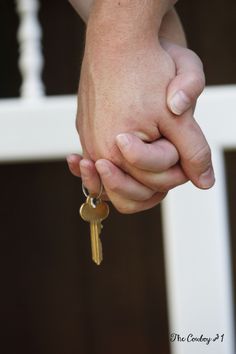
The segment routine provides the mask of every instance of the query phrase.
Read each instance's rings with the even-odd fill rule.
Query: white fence
[[[202,334],[206,337],[216,338],[219,333],[219,338],[208,345],[204,344],[180,342],[176,341],[172,344],[173,354],[197,354],[201,353],[228,354],[235,354],[234,343],[234,328],[232,290],[232,278],[230,264],[230,257],[225,175],[223,154],[225,149],[236,149],[236,87],[226,87],[209,87],[199,100],[196,116],[207,137],[212,149],[214,165],[216,176],[216,185],[210,191],[201,191],[195,188],[190,184],[185,185],[171,192],[164,204],[163,212],[168,289],[170,324],[170,332],[186,336],[192,332],[198,338]],[[220,341],[223,334],[223,342]]]

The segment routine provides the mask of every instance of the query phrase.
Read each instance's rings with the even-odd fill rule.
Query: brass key
[[[98,265],[100,265],[103,259],[102,248],[100,237],[102,226],[101,222],[106,219],[109,213],[109,209],[108,204],[104,202],[99,198],[94,198],[88,195],[86,202],[81,206],[80,210],[80,214],[82,219],[90,223],[91,248],[92,252],[92,258],[94,262]]]

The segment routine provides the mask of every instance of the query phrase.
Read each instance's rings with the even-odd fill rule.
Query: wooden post
[[[20,93],[22,98],[37,98],[44,95],[44,86],[42,82],[41,76],[43,64],[43,58],[41,48],[41,42],[42,32],[40,24],[37,17],[37,14],[39,6],[38,0],[16,0],[16,6],[19,17],[20,24],[17,36],[19,43],[19,67],[22,77],[22,83]]]

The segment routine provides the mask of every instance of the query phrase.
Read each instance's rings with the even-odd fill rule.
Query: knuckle
[[[107,159],[114,163],[114,164],[119,166],[122,160],[122,156],[117,146],[113,144],[110,148],[110,146],[105,146],[103,152],[102,152],[106,159]]]
[[[174,188],[174,185],[169,184],[165,183],[167,184],[159,185],[157,191],[160,193],[166,193],[173,188]]]
[[[192,50],[188,48],[184,50],[186,51],[184,52],[188,53],[188,55],[192,60],[195,65],[198,65],[198,68],[202,70],[203,72],[203,63],[200,57]]]
[[[211,161],[211,150],[208,144],[206,144],[199,149],[191,156],[190,155],[189,162],[195,167],[204,167],[210,165]]]
[[[171,181],[164,183],[158,186],[158,192],[161,193],[167,194],[169,191],[178,186],[183,184],[188,180],[186,179],[180,179],[182,180]]]
[[[160,204],[167,195],[168,194],[168,190],[167,192],[158,192],[153,196],[152,200],[148,201],[150,202],[145,205],[144,203],[140,208],[140,211],[146,210],[154,207]]]
[[[188,84],[193,90],[192,95],[194,96],[201,93],[203,90],[205,86],[205,77],[203,72],[199,71],[197,71],[190,73],[188,76]]]
[[[114,180],[114,178],[111,178],[110,183],[109,181],[109,186],[108,186],[110,191],[117,194],[120,192],[119,184],[118,186]]]
[[[136,154],[135,151],[133,151],[131,150],[128,156],[127,156],[129,160],[129,162],[133,165],[139,165],[141,161],[141,157]]]
[[[98,150],[99,152],[99,156],[106,159],[110,161],[114,164],[118,166],[120,166],[120,165],[122,161],[122,156],[117,146],[113,143],[114,144],[105,144],[100,146]]]
[[[166,193],[171,189],[174,187],[173,182],[172,184],[167,182],[158,182],[160,183],[152,184],[152,187],[150,186],[155,192],[162,193]]]
[[[121,183],[120,185],[119,176],[117,179],[116,173],[113,173],[111,177],[110,175],[106,180],[106,186],[108,191],[113,193],[119,195],[122,190]]]
[[[151,179],[153,180],[145,181],[146,186],[147,186],[154,192],[152,193],[162,192],[160,193],[167,191],[168,189],[167,183],[165,182],[160,181],[160,179],[158,175],[155,177]]]
[[[119,194],[121,189],[120,184],[118,179],[117,181],[116,174],[116,173],[111,174],[113,175],[108,176],[105,180],[106,187],[107,191],[108,191],[115,194]]]
[[[188,180],[186,176],[178,169],[173,168],[167,171],[160,173],[156,174],[152,174],[151,179],[149,174],[149,180],[141,181],[152,190],[154,194],[159,193],[167,193],[172,189],[184,183]]]
[[[142,183],[152,190],[152,194],[150,197],[154,196],[153,195],[153,193],[157,193],[157,192],[161,193],[165,193],[169,191],[172,188],[173,184],[168,179],[165,173],[158,173],[156,174],[152,173],[154,174],[147,176],[149,177],[144,180],[142,180]]]

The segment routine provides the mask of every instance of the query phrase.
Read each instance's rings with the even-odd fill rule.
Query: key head
[[[83,220],[87,221],[88,222],[100,221],[100,222],[108,217],[109,213],[109,208],[108,204],[98,198],[95,203],[94,198],[88,197],[85,203],[81,206],[80,210],[80,214]]]

